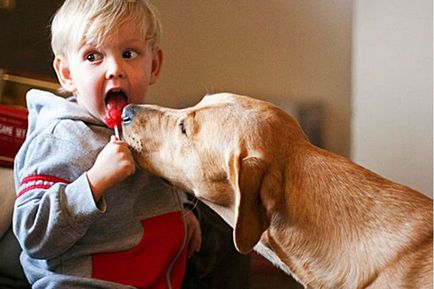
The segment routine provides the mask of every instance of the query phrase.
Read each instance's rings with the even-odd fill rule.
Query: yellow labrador
[[[424,195],[407,187],[390,181],[342,157],[311,145],[296,121],[286,113],[269,103],[243,96],[224,93],[206,96],[194,107],[178,110],[149,105],[129,105],[123,111],[123,137],[131,147],[139,166],[204,200],[234,228],[234,242],[239,252],[246,253],[254,248],[297,279],[307,288],[368,288],[372,289],[399,288],[432,288],[432,247],[433,243],[432,200]]]

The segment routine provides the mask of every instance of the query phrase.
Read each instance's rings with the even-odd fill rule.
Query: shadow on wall
[[[14,1],[16,6],[9,10],[0,9],[0,36],[2,40],[0,43],[0,67],[7,71],[15,74],[29,76],[41,79],[50,79],[55,80],[55,75],[52,69],[52,57],[50,45],[50,38],[49,25],[52,15],[63,2],[63,0],[40,0],[36,1]],[[10,1],[0,1],[1,2],[12,2]]]

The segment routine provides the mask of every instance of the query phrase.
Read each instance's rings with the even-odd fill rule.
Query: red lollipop
[[[119,138],[118,133],[116,132],[120,127],[121,129],[122,117],[122,111],[123,109],[126,105],[127,104],[125,95],[121,92],[117,93],[111,93],[108,98],[107,97],[106,104],[107,112],[104,118],[106,124],[109,128],[114,129],[116,133],[118,138]]]
[[[116,108],[108,108],[107,113],[105,117],[105,121],[107,126],[112,129],[114,129],[117,125],[118,129],[121,125],[122,118],[121,117],[122,111]]]

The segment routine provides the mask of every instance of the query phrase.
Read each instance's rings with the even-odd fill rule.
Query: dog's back
[[[433,229],[432,200],[423,194],[404,186],[388,180],[344,158],[306,143],[301,148],[299,143],[290,162],[288,160],[286,196],[287,206],[291,209],[287,213],[289,222],[294,224],[294,220],[300,220],[299,231],[309,230],[322,236],[312,240],[302,237],[293,243],[307,245],[287,253],[299,256],[308,252],[316,252],[318,260],[309,270],[325,277],[322,284],[329,284],[329,288],[341,284],[339,288],[432,288],[432,277],[433,263],[432,256]],[[349,272],[344,276],[337,272]],[[324,254],[318,252],[325,249]],[[307,258],[315,258],[306,254]],[[295,234],[288,238],[294,238]]]

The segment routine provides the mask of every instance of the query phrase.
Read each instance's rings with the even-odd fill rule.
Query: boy
[[[131,153],[126,143],[111,135],[113,131],[105,125],[109,104],[120,109],[128,103],[143,103],[148,86],[157,82],[162,61],[162,52],[159,46],[159,22],[153,7],[145,0],[66,0],[52,21],[52,46],[55,57],[53,65],[63,89],[73,93],[74,97],[66,100],[46,92],[32,91],[28,93],[29,125],[27,139],[17,156],[14,168],[17,196],[13,221],[14,232],[23,249],[21,260],[26,276],[34,288],[166,288],[180,288],[184,273],[187,247],[189,256],[201,246],[199,223],[191,212],[184,212],[178,193],[161,180],[136,169]]]

